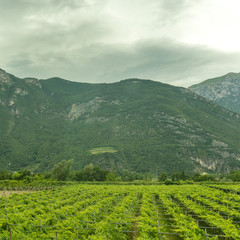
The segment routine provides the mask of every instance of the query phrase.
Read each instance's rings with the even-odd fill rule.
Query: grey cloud
[[[163,21],[170,22],[174,22],[180,16],[186,13],[190,7],[197,3],[191,0],[160,0],[159,2],[158,0],[159,11],[160,13],[159,18]],[[201,1],[203,0],[199,0],[198,3]]]
[[[18,10],[19,12],[31,10],[40,10],[44,7],[45,11],[47,6],[47,10],[54,8],[64,7],[73,8],[84,7],[88,5],[85,0],[43,0],[39,1],[33,0],[15,0],[14,3],[12,1],[6,0],[1,0],[0,5],[1,3],[1,9],[0,11],[3,12],[7,10],[9,13],[9,11]]]
[[[92,59],[92,63],[98,66],[96,72],[104,72],[96,78],[100,80],[104,79],[107,81],[116,81],[120,78],[124,79],[130,77],[148,78],[158,81],[169,83],[173,83],[186,86],[206,79],[210,76],[214,77],[225,73],[230,70],[236,71],[237,70],[240,57],[238,54],[231,54],[223,53],[204,48],[190,46],[167,41],[155,42],[140,43],[134,46],[128,47],[127,49],[123,48],[121,49],[118,45],[115,50],[114,48],[103,51],[102,55],[99,55],[97,59]]]
[[[178,13],[184,10],[185,11],[187,7],[189,7],[193,5],[195,3],[191,0],[160,0],[159,3],[161,4],[161,8],[165,9],[166,11],[174,13],[174,12],[178,12]]]
[[[20,55],[18,58],[12,59],[12,60],[8,62],[9,67],[13,69],[18,68],[25,68],[31,66],[33,63],[29,57],[27,59],[26,57],[28,56],[21,57]]]
[[[179,22],[187,16],[191,15],[191,8],[206,0],[191,1],[193,0],[160,0],[155,2],[159,3],[158,4],[158,9],[157,13],[158,17],[157,18],[157,22],[154,24],[159,28],[160,28],[165,32],[172,31],[169,29],[173,29],[173,33],[175,29],[174,25],[175,27]],[[177,40],[177,36],[176,34],[176,38]]]
[[[26,72],[34,77],[45,78],[57,76],[72,80],[83,82],[113,82],[132,77],[145,78],[172,84],[187,86],[200,81],[223,74],[229,71],[233,71],[237,70],[240,56],[235,54],[228,54],[215,51],[206,48],[202,48],[178,44],[166,40],[161,42],[140,42],[135,45],[104,45],[94,44],[82,49],[76,49],[69,51],[65,55],[64,51],[54,52],[54,54],[42,53],[37,56],[31,55],[22,55],[22,61],[18,55],[17,61],[14,61],[9,64],[11,70],[18,73],[22,76],[26,76]]]
[[[52,38],[54,41],[67,41],[69,37],[75,39],[77,44],[80,40],[82,42],[86,42],[89,40],[93,41],[99,37],[102,33],[106,33],[111,31],[104,20],[100,10],[94,17],[93,14],[88,17],[77,9],[91,8],[87,2],[83,0],[44,0],[40,1],[30,0],[16,0],[13,5],[12,1],[2,0],[0,3],[0,24],[2,25],[0,32],[6,33],[5,40],[17,44],[21,41],[28,44],[28,42],[39,46],[39,44],[49,41],[51,46]],[[99,0],[99,4],[104,4],[105,0]]]
[[[57,76],[74,81],[95,82],[113,82],[132,77],[146,78],[173,84],[187,86],[194,83],[232,71],[238,71],[240,57],[239,53],[224,53],[198,46],[192,46],[178,43],[177,40],[164,39],[152,40],[150,35],[148,41],[141,41],[130,43],[109,43],[116,26],[111,24],[111,16],[104,14],[103,5],[112,0],[96,0],[93,8],[87,1],[71,0],[44,0],[40,1],[30,0],[16,0],[13,5],[12,1],[2,0],[0,4],[0,23],[2,27],[0,31],[0,67],[20,77],[29,77],[46,78]],[[188,0],[150,0],[160,8],[156,10],[159,15],[159,25],[172,25],[180,15],[185,13],[194,1]]]

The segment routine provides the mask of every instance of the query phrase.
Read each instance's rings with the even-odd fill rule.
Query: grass
[[[114,153],[118,151],[112,147],[97,147],[99,148],[94,148],[90,150],[91,154],[97,154],[110,153]]]

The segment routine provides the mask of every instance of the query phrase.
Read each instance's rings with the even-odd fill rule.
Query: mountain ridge
[[[187,89],[153,81],[134,78],[119,81],[115,83],[103,84],[77,83],[55,77],[47,80],[40,80],[32,78],[21,79],[7,73],[4,77],[0,79],[0,149],[1,169],[5,168],[15,170],[27,167],[33,171],[43,171],[48,170],[56,163],[64,159],[74,158],[74,169],[80,169],[90,163],[108,169],[121,171],[125,169],[141,172],[172,172],[184,169],[188,172],[228,172],[234,169],[240,169],[240,126],[239,115],[227,110]],[[92,154],[92,149],[101,148],[113,148],[115,151],[99,154]],[[4,78],[8,78],[11,84],[4,83]]]
[[[240,73],[235,73],[231,72],[227,74],[216,78],[209,79],[198,84],[190,86],[189,89],[194,92],[208,99],[213,101],[222,106],[230,110],[235,112],[240,113]]]

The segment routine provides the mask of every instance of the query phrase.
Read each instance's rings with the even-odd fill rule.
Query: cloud
[[[160,42],[139,42],[131,45],[125,44],[110,45],[98,44],[94,44],[86,46],[82,49],[75,49],[71,51],[62,49],[55,53],[44,52],[37,56],[33,55],[20,55],[8,64],[11,68],[19,71],[21,75],[26,76],[26,72],[41,78],[47,78],[55,75],[68,79],[83,82],[113,82],[128,78],[135,77],[149,79],[182,86],[187,86],[207,78],[225,74],[226,68],[230,71],[237,71],[239,64],[240,57],[233,54],[224,53],[197,46],[193,46],[172,42],[168,39]]]
[[[189,0],[81,0],[44,0],[40,1],[30,0],[17,0],[13,2],[5,0],[1,0],[0,5],[0,22],[1,26],[0,33],[0,67],[20,77],[30,76],[40,78],[46,78],[57,76],[75,81],[96,82],[112,82],[131,77],[145,78],[185,86],[232,71],[238,71],[240,56],[239,52],[224,52],[207,45],[207,36],[203,42],[194,42],[191,32],[195,33],[199,30],[199,38],[204,37],[200,30],[204,29],[204,24],[195,29],[192,23],[202,18],[200,13],[206,11],[206,2],[211,1],[211,12],[216,0],[201,0],[196,2]]]
[[[225,74],[226,69],[237,72],[239,64],[240,56],[235,54],[230,54],[216,51],[203,47],[180,44],[182,43],[171,42],[171,40],[165,40],[160,42],[140,42],[131,45],[103,46],[99,54],[88,58],[89,65],[85,66],[81,71],[86,71],[86,76],[90,76],[88,72],[92,72],[92,81],[99,82],[103,81],[108,82],[118,81],[118,80],[132,77],[145,78],[172,84],[187,86],[207,78]],[[99,45],[96,49],[100,49]]]

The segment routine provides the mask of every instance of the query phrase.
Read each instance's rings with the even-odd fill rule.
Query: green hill
[[[91,162],[103,168],[121,170],[126,169],[141,172],[172,172],[183,169],[187,172],[227,172],[233,169],[240,169],[240,123],[239,116],[197,95],[186,89],[148,80],[129,79],[109,84],[98,84],[78,83],[56,78],[45,80],[39,80],[30,78],[24,79],[17,78],[1,70],[0,79],[0,169],[6,169],[17,170],[26,167],[34,171],[45,171],[63,159],[74,158],[74,169],[80,169]]]

